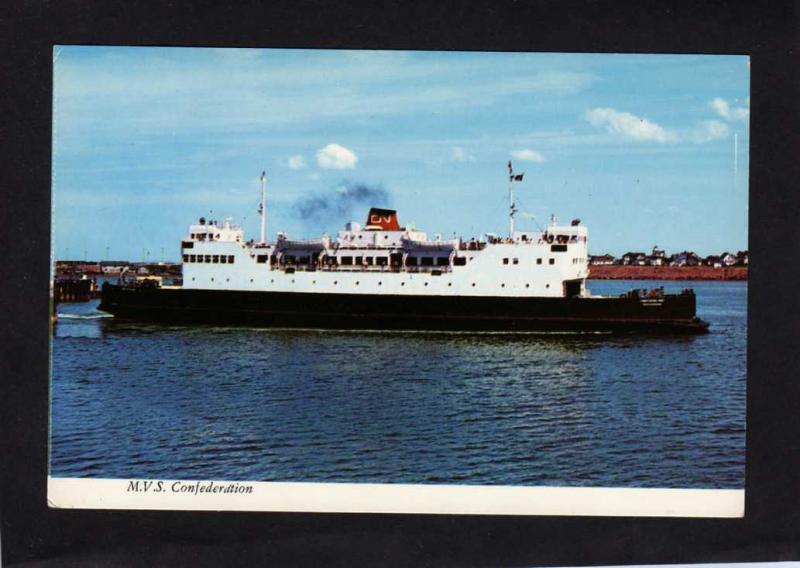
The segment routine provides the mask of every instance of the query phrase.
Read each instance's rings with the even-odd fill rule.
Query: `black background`
[[[800,557],[800,471],[798,467],[800,392],[798,361],[800,318],[798,170],[798,23],[796,2],[582,1],[365,2],[358,1],[196,2],[70,1],[18,0],[0,6],[0,68],[4,90],[0,102],[0,189],[0,249],[3,259],[0,335],[2,514],[3,559],[7,564],[26,560],[36,565],[225,565],[329,563],[403,565],[483,564],[500,565],[569,565],[719,561],[786,560]],[[50,173],[52,50],[53,44],[94,44],[526,51],[706,53],[750,54],[752,58],[750,177],[750,244],[746,518],[737,520],[534,517],[455,517],[449,516],[97,511],[52,510],[46,507],[49,317]]]

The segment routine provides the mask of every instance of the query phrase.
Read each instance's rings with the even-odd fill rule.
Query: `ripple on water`
[[[91,317],[96,305],[70,306],[71,317],[57,323],[53,340],[51,473],[59,476],[335,481],[603,486],[742,487],[744,476],[746,311],[746,284],[692,283],[697,290],[699,315],[712,323],[712,334],[688,338],[649,338],[608,336],[525,334],[374,333],[144,326]],[[592,282],[593,292],[614,293],[631,286],[619,282]]]

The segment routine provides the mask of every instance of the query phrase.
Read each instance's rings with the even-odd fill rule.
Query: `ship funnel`
[[[381,230],[398,231],[402,230],[397,219],[397,212],[393,210],[377,208],[370,208],[365,225],[365,230]]]

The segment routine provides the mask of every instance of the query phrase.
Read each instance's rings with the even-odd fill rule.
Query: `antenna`
[[[734,135],[734,192],[738,185],[738,133],[735,132]]]
[[[265,171],[263,171],[260,179],[261,183],[261,204],[259,209],[260,219],[260,243],[265,244],[266,216],[266,184],[267,180]]]

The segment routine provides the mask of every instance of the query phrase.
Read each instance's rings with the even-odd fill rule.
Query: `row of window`
[[[183,254],[183,263],[203,263],[226,264],[233,264],[235,259],[234,255],[205,255]]]
[[[400,266],[401,255],[391,257],[385,256],[353,256],[325,257],[323,262],[327,265],[337,264],[341,266],[388,266],[391,260],[392,266]],[[409,256],[406,260],[406,266],[416,266],[431,267],[436,266],[443,267],[449,265],[449,257],[413,257]],[[284,255],[281,259],[283,264],[289,265],[296,264],[308,264],[312,262],[311,258],[307,256]],[[456,257],[452,263],[456,266],[465,266],[468,258],[462,257]],[[257,255],[257,263],[267,263],[271,258],[267,255]],[[277,256],[273,256],[271,261],[275,265],[278,261]]]
[[[583,258],[574,258],[572,262],[574,264],[578,264],[585,263],[587,259]]]
[[[403,287],[407,284],[405,282],[401,282],[399,286]],[[526,283],[524,288],[530,288],[530,283]],[[333,283],[334,285],[338,285],[338,280],[334,280]],[[360,283],[359,281],[355,281],[354,285],[358,286]],[[274,284],[275,280],[271,279],[269,284]],[[476,288],[476,283],[472,282],[471,286]],[[429,282],[424,282],[425,287],[429,286]],[[312,284],[316,284],[318,282],[316,280],[312,280]],[[382,281],[378,281],[378,286],[382,286]],[[448,282],[448,287],[452,287],[452,282]],[[501,288],[505,288],[505,283],[501,283]],[[546,284],[545,287],[549,289],[551,284]],[[197,279],[193,276],[190,281],[194,281]],[[250,278],[250,283],[254,283],[254,279]],[[230,282],[230,279],[226,277],[226,282]],[[294,277],[291,281],[292,284],[295,283]],[[214,282],[213,276],[209,281]]]
[[[503,258],[501,264],[508,265],[510,260],[513,265],[519,265],[519,258],[508,259],[510,258]],[[543,258],[536,258],[536,265],[541,265],[543,262]],[[551,265],[555,264],[555,258],[549,258],[547,262]]]

